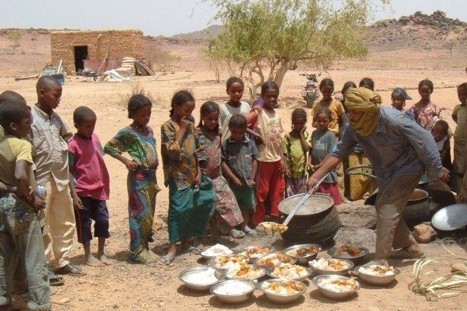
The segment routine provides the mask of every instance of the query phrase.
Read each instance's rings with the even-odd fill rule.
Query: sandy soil
[[[111,179],[111,198],[108,203],[110,212],[111,236],[107,243],[107,251],[114,265],[100,268],[85,267],[87,275],[80,278],[65,276],[66,285],[54,288],[53,310],[208,310],[231,309],[258,310],[272,309],[369,310],[458,310],[465,308],[467,300],[465,295],[431,303],[423,297],[413,293],[407,288],[411,280],[412,262],[392,261],[401,271],[396,283],[384,288],[380,288],[364,285],[355,298],[349,301],[337,302],[323,298],[311,282],[305,295],[296,304],[280,306],[269,303],[259,291],[255,292],[255,298],[239,306],[223,305],[208,293],[194,293],[186,290],[177,277],[180,272],[188,266],[203,263],[197,255],[184,254],[176,258],[173,266],[167,267],[154,264],[144,266],[131,264],[127,262],[129,241],[127,213],[126,174],[124,166],[113,158],[105,157]],[[215,83],[214,76],[197,54],[198,45],[169,47],[174,54],[182,56],[173,73],[164,75],[159,73],[155,76],[134,78],[132,82],[122,83],[95,83],[82,78],[70,77],[63,87],[63,98],[57,111],[72,127],[72,112],[78,105],[86,105],[95,110],[98,116],[96,132],[104,144],[121,128],[130,123],[126,116],[126,102],[133,91],[142,90],[152,98],[154,102],[151,124],[159,141],[161,124],[167,120],[171,96],[176,90],[187,88],[195,94],[198,108],[206,99],[221,102],[226,99],[224,82],[227,77],[225,72],[221,84]],[[416,51],[401,51],[397,52],[371,54],[368,59],[339,63],[336,69],[321,73],[320,79],[329,76],[334,80],[338,90],[346,80],[358,81],[364,77],[373,77],[385,103],[389,103],[391,89],[396,86],[406,87],[414,99],[419,98],[416,89],[419,80],[426,78],[433,79],[436,89],[432,96],[433,101],[447,110],[443,116],[454,126],[450,118],[451,110],[458,102],[455,86],[466,81],[465,68],[456,65],[464,62],[461,56],[453,60],[447,56],[448,51],[431,52],[423,55]],[[286,128],[290,128],[290,116],[293,108],[305,106],[300,94],[305,81],[301,70],[288,72],[281,90],[281,106],[280,113]],[[152,249],[161,256],[166,252],[168,239],[165,221],[168,207],[168,190],[163,186],[163,191],[158,194],[156,214],[160,228],[156,233]],[[439,242],[422,246],[429,257],[444,257],[431,266],[437,270],[429,279],[448,273],[448,264],[455,261]],[[12,89],[22,94],[31,105],[35,102],[35,80],[15,81],[11,78],[0,78],[1,90]],[[467,257],[466,242],[449,244],[447,248],[460,256]],[[231,246],[239,249],[247,245],[260,244],[267,240],[249,238]],[[81,263],[82,246],[75,242],[71,260],[75,263]],[[349,203],[351,207],[357,209],[363,205],[362,201]],[[162,167],[157,172],[159,184],[163,183]],[[275,246],[282,247],[279,240]],[[196,120],[200,114],[195,111]],[[370,249],[375,245],[367,245]]]

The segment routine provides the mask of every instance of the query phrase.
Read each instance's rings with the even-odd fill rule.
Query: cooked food
[[[282,263],[292,263],[295,261],[292,257],[279,253],[275,254],[272,254],[268,256],[262,258],[258,260],[257,265],[264,266],[269,269],[273,269],[276,266]]]
[[[223,255],[228,255],[233,253],[234,252],[227,247],[221,244],[217,244],[215,245],[210,247],[205,250],[201,253],[201,255],[209,257],[213,257]]]
[[[310,247],[306,247],[294,249],[287,251],[286,254],[295,257],[305,257],[313,255],[319,252],[319,248],[315,246],[308,246]]]
[[[298,293],[302,291],[303,291],[304,287],[302,283],[296,281],[290,280],[286,281],[265,281],[262,288],[264,291],[276,294],[285,295],[290,295]]]
[[[286,263],[282,263],[274,268],[273,273],[272,271],[271,276],[279,278],[292,279],[296,279],[304,277],[306,277],[309,273],[306,269],[300,266]]]
[[[333,278],[322,278],[318,281],[318,285],[323,288],[331,291],[338,292],[342,292],[351,291],[357,289],[358,286],[355,280],[351,279]]]
[[[228,269],[230,270],[238,268],[240,265],[249,263],[248,262],[248,258],[242,255],[237,254],[234,254],[230,255],[225,255],[219,256],[215,258],[215,267],[217,268]]]
[[[240,279],[256,279],[264,275],[264,271],[262,268],[253,266],[248,264],[242,264],[237,268],[235,268],[231,270],[227,273],[227,277],[231,278]]]
[[[249,247],[242,252],[240,254],[245,256],[249,258],[258,258],[268,254],[272,251],[272,248],[268,247],[254,246],[250,247]]]
[[[223,283],[218,286],[214,289],[214,293],[220,295],[240,295],[248,292],[252,290],[252,285],[239,281],[232,280]]]
[[[277,233],[280,234],[286,231],[288,227],[286,225],[280,224],[273,222],[262,222],[255,228],[258,230],[263,231],[267,234],[273,235]]]
[[[188,272],[182,276],[182,280],[187,283],[202,285],[207,285],[216,283],[219,279],[215,276],[216,270],[211,268],[209,268],[205,270],[196,270]]]
[[[363,266],[358,269],[358,273],[359,272],[366,274],[377,276],[391,276],[395,274],[394,269],[392,266],[378,265],[371,265],[367,266]]]
[[[319,260],[315,260],[311,261],[311,265],[315,268],[322,270],[335,271],[341,271],[350,268],[350,266],[348,262],[341,260],[333,258],[329,259],[321,258]]]
[[[355,257],[358,256],[362,253],[362,249],[360,247],[354,246],[349,243],[345,243],[345,244],[337,248],[335,254],[337,256],[343,256],[347,255],[351,257]]]

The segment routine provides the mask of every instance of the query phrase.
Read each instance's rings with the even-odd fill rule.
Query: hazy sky
[[[171,36],[175,34],[190,32],[203,29],[207,27],[215,13],[215,9],[201,0],[64,0],[0,0],[0,28],[10,28],[89,29],[103,30],[108,29],[127,29],[134,28],[141,29],[145,35],[158,35]],[[417,11],[429,14],[438,9],[446,12],[447,16],[467,21],[467,0],[393,0],[391,6],[377,12],[376,19],[391,18],[398,18],[403,15],[409,15]]]

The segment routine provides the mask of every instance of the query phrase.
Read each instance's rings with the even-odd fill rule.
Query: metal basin
[[[242,303],[248,300],[252,297],[253,293],[256,288],[256,284],[252,281],[246,280],[226,280],[219,283],[211,287],[211,293],[216,296],[216,298],[225,303],[234,304]]]
[[[440,230],[447,231],[456,230],[461,228],[467,225],[467,204],[454,204],[443,208],[436,212],[431,221],[434,227]]]
[[[276,279],[272,279],[261,282],[259,285],[259,288],[271,302],[280,304],[284,304],[293,302],[297,300],[305,293],[307,289],[305,284],[301,282],[292,280]],[[303,288],[302,290],[291,293],[277,293],[271,290],[267,289],[268,285],[272,282],[276,282],[284,284],[291,282],[295,283],[295,285]]]

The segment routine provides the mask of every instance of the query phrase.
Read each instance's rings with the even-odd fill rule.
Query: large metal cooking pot
[[[282,233],[282,238],[288,242],[293,243],[316,243],[321,245],[329,242],[334,236],[340,226],[337,209],[335,208],[333,199],[328,195],[316,193],[310,196],[310,197],[297,212],[288,225],[288,230]],[[286,216],[290,213],[292,209],[300,200],[305,194],[298,194],[285,199],[279,205],[279,209],[282,214]]]

